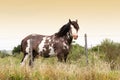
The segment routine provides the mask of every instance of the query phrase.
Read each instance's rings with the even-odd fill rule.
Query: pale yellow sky
[[[78,19],[78,20],[80,27],[79,35],[81,36],[85,36],[82,34],[86,33],[90,36],[93,36],[89,38],[96,38],[96,36],[100,36],[102,35],[106,37],[107,38],[106,34],[107,35],[111,35],[110,38],[116,36],[120,37],[120,1],[118,0],[0,0],[0,44],[1,44],[0,49],[4,49],[5,48],[10,49],[17,44],[19,44],[22,38],[23,38],[29,34],[33,33],[44,34],[52,34],[58,31],[60,27],[68,22],[68,19],[74,20]],[[94,41],[96,39],[91,39],[91,41]],[[117,38],[117,40],[120,40],[120,38]],[[9,47],[6,47],[7,43]],[[88,43],[91,44],[92,44],[92,42]],[[80,37],[79,40],[81,39]],[[5,42],[5,45],[2,44],[4,44]]]

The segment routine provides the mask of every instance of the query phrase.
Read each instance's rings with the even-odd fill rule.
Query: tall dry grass
[[[90,64],[83,67],[79,61],[81,61],[81,60],[74,62],[63,63],[57,62],[55,58],[49,59],[37,59],[34,64],[34,66],[35,67],[31,68],[28,66],[20,67],[20,60],[14,57],[8,57],[4,58],[0,58],[0,80],[120,80],[120,71],[112,71],[110,68],[110,64],[107,63],[103,61],[99,60],[95,61],[93,66],[92,61],[88,63]]]

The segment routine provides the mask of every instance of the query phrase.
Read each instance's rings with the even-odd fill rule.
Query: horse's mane
[[[67,33],[68,32],[70,31],[70,23],[66,23],[68,24],[63,25],[60,29],[56,34],[56,36],[61,37],[65,36]]]

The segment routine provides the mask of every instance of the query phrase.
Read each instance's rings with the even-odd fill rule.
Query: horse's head
[[[55,34],[59,37],[62,37],[67,35],[68,32],[69,34],[69,35],[73,37],[75,39],[79,38],[78,37],[78,34],[79,26],[76,19],[76,21],[71,21],[69,18],[69,22],[66,24],[62,26],[64,27],[61,27],[58,33]]]
[[[69,22],[71,30],[71,36],[75,39],[76,39],[78,38],[78,34],[79,26],[77,22],[79,21],[75,20],[77,21],[71,21],[69,18]]]

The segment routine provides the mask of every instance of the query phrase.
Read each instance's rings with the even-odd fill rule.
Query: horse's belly
[[[56,56],[56,54],[53,48],[51,47],[47,48],[43,48],[40,50],[43,50],[39,52],[40,55],[44,57],[49,57]]]
[[[56,56],[57,54],[56,55],[55,51],[53,47],[50,47],[50,51],[49,55],[52,56]]]
[[[41,42],[38,46],[38,53],[43,56],[47,57],[51,56],[55,56],[56,55],[55,51],[53,47],[53,43],[51,43],[51,38],[49,37],[43,37],[42,41]]]
[[[38,49],[38,53],[43,56],[46,57],[44,56],[48,57],[52,56],[56,56],[55,50],[54,50],[53,46],[47,45],[39,45]]]

